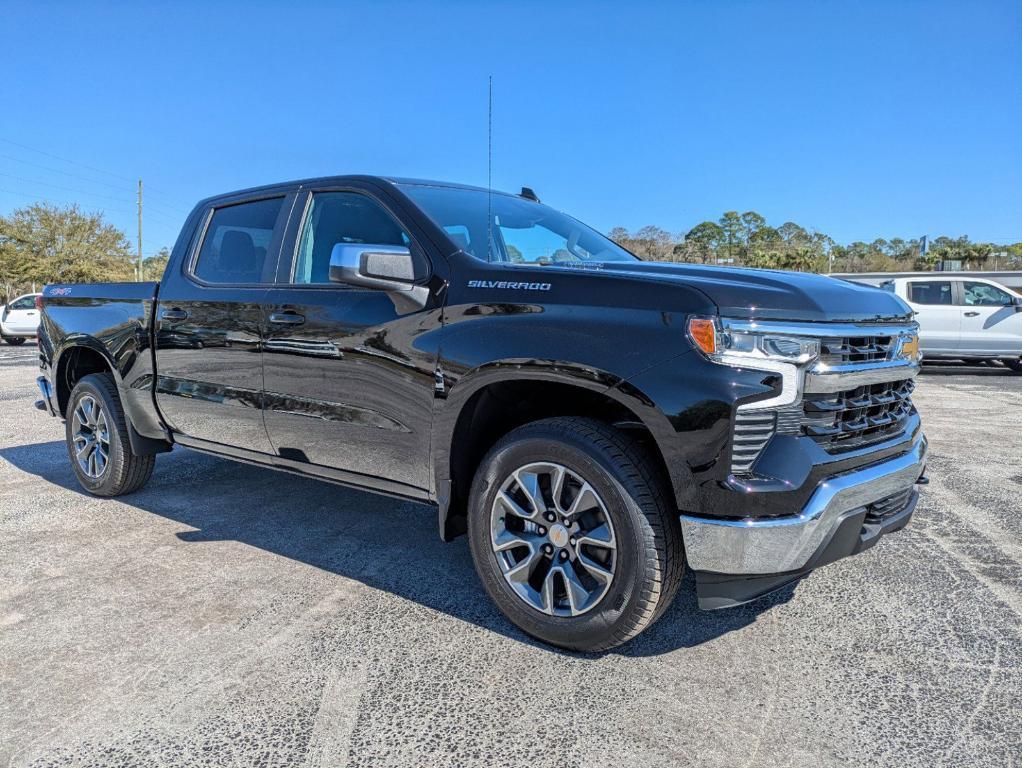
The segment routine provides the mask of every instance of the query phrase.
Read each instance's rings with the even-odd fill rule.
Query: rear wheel
[[[1004,364],[1016,372],[1022,373],[1022,358],[1014,358],[1012,359],[1007,359],[1003,360]]]
[[[25,337],[3,336],[3,341],[10,345],[14,346],[18,346],[25,343],[26,339]]]
[[[66,444],[72,467],[80,484],[86,491],[99,496],[117,496],[138,490],[147,482],[153,471],[155,456],[136,456],[131,449],[126,420],[113,379],[109,374],[92,374],[82,378],[74,388],[69,399],[66,416]]]
[[[630,640],[660,616],[675,596],[684,569],[680,530],[675,513],[649,458],[621,432],[597,421],[567,417],[542,420],[516,429],[501,439],[485,457],[474,479],[470,503],[469,538],[475,566],[489,595],[512,622],[534,637],[557,646],[582,651],[603,651]]]

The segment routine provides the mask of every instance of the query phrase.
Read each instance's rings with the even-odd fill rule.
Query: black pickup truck
[[[70,465],[86,491],[108,497],[138,490],[152,474],[156,454],[178,446],[436,505],[445,541],[466,533],[479,577],[499,608],[525,632],[557,646],[583,650],[608,649],[632,638],[662,614],[678,590],[685,562],[694,573],[700,607],[721,608],[752,600],[839,558],[860,552],[909,522],[924,478],[927,444],[910,397],[919,363],[917,328],[907,305],[891,293],[815,275],[644,262],[580,222],[541,203],[528,188],[515,195],[444,183],[363,176],[340,176],[260,187],[204,200],[189,214],[160,283],[47,285],[39,335],[41,408],[65,420]]]

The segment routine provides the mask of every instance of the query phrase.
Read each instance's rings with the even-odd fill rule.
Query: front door
[[[907,300],[916,314],[916,319],[919,323],[920,347],[924,355],[944,355],[956,353],[959,349],[961,329],[961,312],[953,300],[952,281],[948,280],[907,281]]]
[[[962,327],[961,338],[961,347],[963,354],[969,354],[1016,357],[1022,355],[1022,313],[1016,311],[1013,301],[1014,297],[1001,287],[985,281],[963,281],[961,296]]]
[[[294,255],[282,257],[278,281],[268,296],[264,365],[266,426],[274,450],[283,458],[338,470],[357,482],[378,478],[421,491],[430,487],[429,451],[442,292],[436,270],[438,255],[426,253],[426,241],[413,222],[402,221],[372,189],[350,188],[313,189],[297,204],[285,249]],[[330,254],[337,243],[408,247],[418,258],[417,282],[429,287],[418,305],[402,292],[388,292],[330,281]]]
[[[262,353],[263,303],[276,272],[281,240],[294,195],[283,194],[216,205],[208,211],[188,257],[182,260],[181,270],[165,277],[159,296],[156,332],[156,399],[160,412],[177,437],[272,454],[262,416]]]

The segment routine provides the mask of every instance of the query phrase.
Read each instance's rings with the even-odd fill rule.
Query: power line
[[[19,196],[36,200],[38,202],[59,205],[79,205],[79,201],[63,200],[57,200],[50,198],[43,198],[33,194],[29,194],[22,192],[0,188],[0,193],[4,193]],[[101,205],[100,210],[105,211],[110,211],[120,213],[135,213],[126,209],[111,208]]]
[[[50,187],[64,191],[112,200],[119,202],[127,202],[126,198],[111,196],[93,192],[35,180],[6,173],[0,172],[0,176],[2,176],[27,183]]]
[[[45,151],[24,144],[0,137],[0,141],[34,152],[96,172],[104,174],[133,183],[135,180],[129,178],[113,172],[98,168]]]
[[[36,180],[18,176],[11,174],[0,172],[0,176],[2,176],[27,183],[44,186],[68,192],[120,202],[128,202],[127,198],[116,197],[99,193]],[[170,223],[177,223],[180,219],[179,215],[159,210],[151,210],[148,212],[154,214]],[[166,205],[160,202],[159,207],[161,208]]]
[[[122,175],[73,160],[11,140],[0,137],[0,141],[15,146],[64,162],[129,182],[134,184],[136,180],[131,179]],[[44,169],[96,183],[117,188],[116,186],[108,183],[63,171],[32,163],[22,159],[7,155],[0,155],[13,160]],[[155,194],[161,197],[169,198],[172,196],[157,189],[150,188],[146,190],[151,194]],[[188,211],[165,201],[162,205],[186,214]]]
[[[111,188],[121,190],[125,189],[123,184],[116,184],[65,171],[19,158],[12,155],[0,154],[0,158],[10,160],[40,169],[97,184]]]

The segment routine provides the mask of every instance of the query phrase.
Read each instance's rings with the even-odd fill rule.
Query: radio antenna
[[[492,123],[493,101],[492,75],[488,76],[488,131],[487,184],[488,197],[487,200],[488,205],[487,212],[488,238],[488,260],[492,261],[493,251],[492,247],[493,243],[492,226]]]

